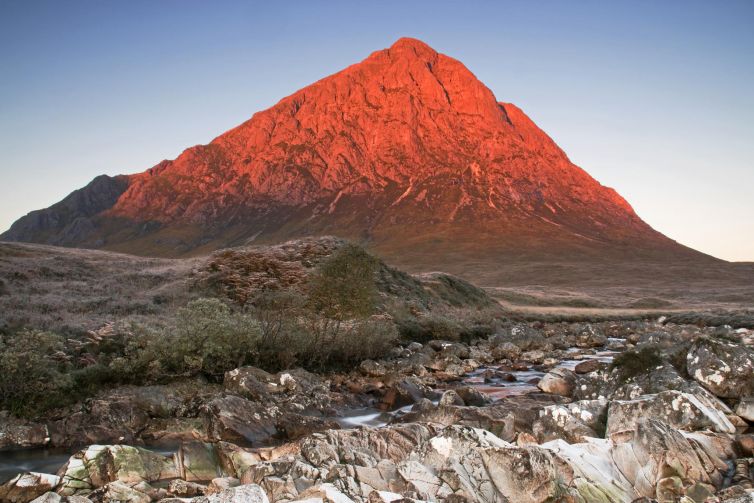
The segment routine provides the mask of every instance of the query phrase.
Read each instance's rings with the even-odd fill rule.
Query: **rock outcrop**
[[[717,396],[728,398],[738,398],[754,396],[754,350],[741,344],[710,338],[699,338],[690,349],[687,356],[687,366],[689,374],[703,386]]]

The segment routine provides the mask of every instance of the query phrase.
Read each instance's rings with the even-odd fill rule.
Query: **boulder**
[[[740,398],[754,396],[754,350],[744,345],[717,339],[707,338],[699,338],[691,347],[687,354],[687,365],[688,373],[704,387],[717,396],[725,398]]]
[[[227,441],[243,445],[268,445],[277,432],[275,425],[280,412],[277,407],[262,403],[252,401],[236,396],[227,396],[212,400],[203,407],[202,414],[207,438],[215,441]]]
[[[219,464],[220,464],[224,473],[234,475],[238,478],[251,466],[256,464],[262,460],[262,456],[266,455],[266,451],[257,449],[252,450],[246,449],[234,444],[226,442],[218,442],[214,444],[217,455]]]
[[[259,486],[251,483],[247,485],[241,485],[223,490],[221,492],[191,499],[190,503],[270,503],[265,491]]]
[[[152,443],[158,442],[175,443],[201,435],[200,421],[196,419],[201,404],[220,391],[218,386],[194,381],[189,381],[162,386],[124,386],[104,391],[60,419],[47,423],[49,445],[59,447],[116,443],[133,445],[144,441]]]
[[[555,453],[574,469],[573,486],[584,501],[639,501],[641,497],[650,500],[678,491],[682,494],[699,483],[716,489],[722,485],[728,462],[733,453],[726,435],[720,435],[711,439],[705,439],[695,432],[689,438],[664,423],[651,419],[641,419],[632,434],[624,442],[616,443],[608,439],[588,439],[583,443],[569,444],[559,439],[540,446]]]
[[[321,502],[324,503],[353,503],[355,502],[335,486],[335,485],[328,483],[324,483],[308,489],[301,493],[298,498],[292,501],[310,503]],[[395,500],[387,500],[391,502]]]
[[[176,479],[171,481],[168,487],[168,493],[174,496],[183,498],[187,497],[191,497],[205,494],[206,486],[200,484],[179,479]]]
[[[391,384],[386,390],[379,405],[382,410],[393,410],[404,406],[413,404],[424,398],[435,398],[439,394],[423,383],[419,378],[413,377],[405,377]]]
[[[456,391],[452,390],[446,390],[443,394],[439,402],[439,406],[443,407],[454,406],[452,405],[465,406],[464,400],[460,397]]]
[[[520,359],[526,362],[537,364],[541,364],[544,360],[546,356],[545,351],[537,350],[533,350],[531,351],[527,351],[521,354]]]
[[[545,503],[561,498],[567,498],[573,478],[573,468],[552,452],[536,446],[512,447],[507,446],[482,450],[481,455],[485,468],[496,490],[508,501],[514,501],[524,503]]]
[[[431,501],[513,501],[527,503],[551,501],[568,485],[570,469],[550,452],[533,446],[516,447],[483,430],[455,425],[446,428],[420,446],[403,462],[398,465],[398,472],[407,484],[409,491],[417,494],[419,498]]]
[[[575,326],[574,329],[576,337],[575,345],[580,348],[592,348],[604,346],[607,342],[607,337],[603,334],[594,326],[589,324],[579,326]]]
[[[432,340],[426,343],[428,346],[443,357],[453,357],[461,359],[469,358],[469,349],[466,344],[443,340]]]
[[[261,369],[254,367],[240,367],[225,373],[223,383],[225,389],[232,393],[245,398],[256,401],[270,400],[270,394],[273,389],[271,385],[275,382],[275,377],[271,374]]]
[[[241,485],[240,480],[234,477],[219,477],[212,480],[207,486],[205,491],[206,495],[218,493]]]
[[[491,352],[492,355],[495,360],[507,359],[510,360],[517,360],[521,355],[522,351],[520,347],[510,342],[506,341],[492,347]]]
[[[31,472],[18,475],[0,487],[0,501],[11,503],[26,503],[35,499],[55,489],[60,481],[59,476]]]
[[[105,486],[104,491],[100,491],[103,495],[102,499],[107,502],[140,503],[151,503],[152,499],[147,493],[141,491],[136,488],[119,481],[114,481]]]
[[[219,460],[219,456],[216,446],[210,443],[193,442],[182,444],[174,456],[175,463],[179,477],[188,482],[207,482],[221,475],[222,470]]]
[[[723,411],[707,406],[694,395],[673,390],[669,390],[657,394],[641,396],[633,400],[617,400],[611,402],[608,409],[606,434],[616,441],[632,435],[639,421],[645,417],[652,417],[676,429],[693,431],[709,429],[716,432],[734,434],[736,430]]]
[[[754,423],[754,396],[749,396],[741,399],[739,403],[736,408],[736,414],[747,421]]]
[[[717,500],[712,500],[722,503],[751,503],[754,499],[754,488],[747,488],[739,485],[735,485],[727,488],[721,491],[718,491],[716,495]]]
[[[168,480],[180,477],[173,459],[141,448],[122,445],[93,445],[73,455],[66,464],[59,472],[62,476],[58,490],[61,495],[68,496],[106,486],[108,483],[116,481],[131,485],[142,482],[152,482]]]
[[[276,424],[278,435],[287,440],[295,440],[311,434],[317,432],[330,429],[340,429],[340,424],[334,420],[318,417],[299,415],[301,414],[285,414],[280,418]]]
[[[587,359],[576,364],[573,371],[577,374],[586,374],[600,369],[604,365],[599,360],[593,359]]]
[[[641,396],[660,393],[669,390],[678,390],[695,396],[706,406],[723,411],[727,414],[731,413],[730,409],[714,395],[695,381],[686,380],[673,366],[667,363],[663,363],[648,370],[648,371],[624,380],[616,369],[609,371],[601,369],[594,373],[577,375],[577,382],[574,390],[573,399],[593,399],[604,398],[618,400],[632,400]]]
[[[546,393],[555,394],[562,396],[570,397],[573,393],[574,387],[576,380],[574,373],[572,371],[562,368],[556,368],[545,374],[537,384],[539,389]]]
[[[423,348],[423,344],[422,344],[418,342],[410,342],[406,347],[409,351],[414,352],[420,351]]]
[[[464,387],[456,388],[455,391],[467,406],[483,407],[492,402],[492,399],[486,394],[471,386],[466,386]]]
[[[750,434],[742,434],[737,437],[737,442],[740,449],[746,456],[750,457],[754,457],[754,433]]]
[[[77,495],[71,496],[66,497],[62,496],[55,492],[48,492],[31,501],[31,503],[93,503],[90,499],[86,497]]]
[[[50,433],[46,425],[38,423],[22,421],[9,415],[6,411],[0,411],[0,449],[40,447],[50,444]]]
[[[445,426],[456,425],[464,425],[480,427],[507,441],[511,441],[515,438],[517,417],[506,404],[482,407],[469,407],[456,405],[436,406],[430,403],[426,406],[413,408],[411,412],[400,418],[400,422],[425,422],[434,423]]]
[[[50,491],[34,499],[31,503],[63,503],[64,498],[58,494]]]
[[[368,460],[375,465],[379,459],[385,459],[395,462],[404,459],[415,447],[436,433],[436,428],[430,425],[411,423],[376,429],[368,428],[345,430],[329,430],[325,432],[314,434],[301,440],[300,444],[301,454],[305,460],[315,467],[320,467],[353,462],[353,459]]]
[[[567,404],[550,405],[541,409],[539,418],[533,425],[532,430],[538,441],[542,443],[557,439],[562,439],[570,443],[578,443],[585,442],[589,438],[596,438],[601,436],[598,432],[604,429],[603,423],[608,404],[606,399],[600,400],[583,400]]]
[[[489,364],[496,360],[493,353],[489,347],[475,346],[471,346],[469,349],[469,357],[483,364]]]
[[[636,429],[628,441],[614,445],[612,452],[612,458],[621,472],[627,476],[640,496],[655,497],[658,483],[661,479],[671,476],[678,477],[686,486],[697,482],[711,483],[711,474],[706,471],[704,462],[699,458],[695,449],[681,433],[669,426],[653,419],[643,419],[638,422]]]

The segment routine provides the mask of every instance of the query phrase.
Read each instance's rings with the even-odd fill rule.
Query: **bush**
[[[178,311],[175,323],[164,329],[148,331],[141,338],[142,342],[137,350],[138,355],[136,367],[153,377],[163,377],[186,376],[201,374],[217,379],[222,378],[225,371],[238,367],[251,360],[259,340],[260,332],[258,323],[247,315],[232,312],[227,305],[217,299],[197,299]],[[124,362],[119,362],[121,372]]]
[[[29,415],[65,402],[67,393],[72,383],[71,377],[64,373],[65,362],[64,353],[64,339],[60,336],[49,332],[26,330],[5,337],[0,347],[0,401],[4,407],[19,415]]]
[[[307,300],[296,292],[288,290],[268,290],[261,293],[254,298],[252,312],[260,327],[261,335],[259,345],[261,350],[268,349],[275,350],[279,349],[280,339],[284,331],[291,329],[291,322],[300,317]]]
[[[417,317],[406,317],[398,319],[398,328],[401,338],[406,341],[413,341],[424,343],[436,339],[451,341],[460,341],[462,329],[459,323],[452,319],[445,316],[433,314],[429,314]]]
[[[378,317],[341,323],[336,321],[310,315],[289,326],[281,338],[277,347],[260,353],[259,366],[268,370],[275,370],[295,366],[300,366],[313,371],[344,369],[351,368],[366,359],[384,358],[397,341],[399,336],[394,323],[388,318]]]
[[[318,269],[310,278],[307,287],[310,308],[327,318],[341,320],[367,317],[375,311],[378,292],[375,276],[378,268],[378,261],[359,246],[348,244],[339,249],[321,263]]]
[[[310,359],[321,368],[351,368],[366,359],[384,358],[399,339],[394,323],[388,319],[375,317],[370,319],[363,320],[352,323],[344,329],[333,331],[331,336],[326,338],[320,346],[313,348]]]
[[[618,369],[620,379],[624,381],[649,372],[653,368],[661,365],[663,361],[660,355],[658,348],[654,346],[646,346],[636,351],[627,351],[615,357],[609,369]]]

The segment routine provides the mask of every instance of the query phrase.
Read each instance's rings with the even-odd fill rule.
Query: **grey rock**
[[[700,338],[690,348],[687,355],[687,363],[688,373],[704,387],[717,396],[727,398],[740,398],[754,395],[754,350],[743,345],[725,341],[708,338]]]
[[[716,432],[733,434],[736,430],[723,411],[708,406],[693,395],[673,390],[669,390],[658,394],[641,396],[633,400],[618,400],[611,402],[608,409],[607,426],[607,434],[610,438],[618,439],[628,435],[632,435],[639,421],[645,417],[651,417],[661,421],[673,428],[688,431],[695,431],[708,429]]]

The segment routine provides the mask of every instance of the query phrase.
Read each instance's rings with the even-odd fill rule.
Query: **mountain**
[[[515,105],[501,102],[461,62],[439,53],[417,39],[402,38],[387,49],[375,52],[363,61],[296,92],[205,145],[196,146],[139,174],[99,178],[50,208],[33,212],[17,221],[0,239],[105,249],[145,255],[176,256],[199,254],[221,247],[252,243],[272,243],[302,236],[332,234],[364,242],[388,260],[414,270],[442,269],[478,276],[506,261],[546,260],[714,260],[673,241],[649,227],[617,192],[604,186],[570,161],[564,152]]]

